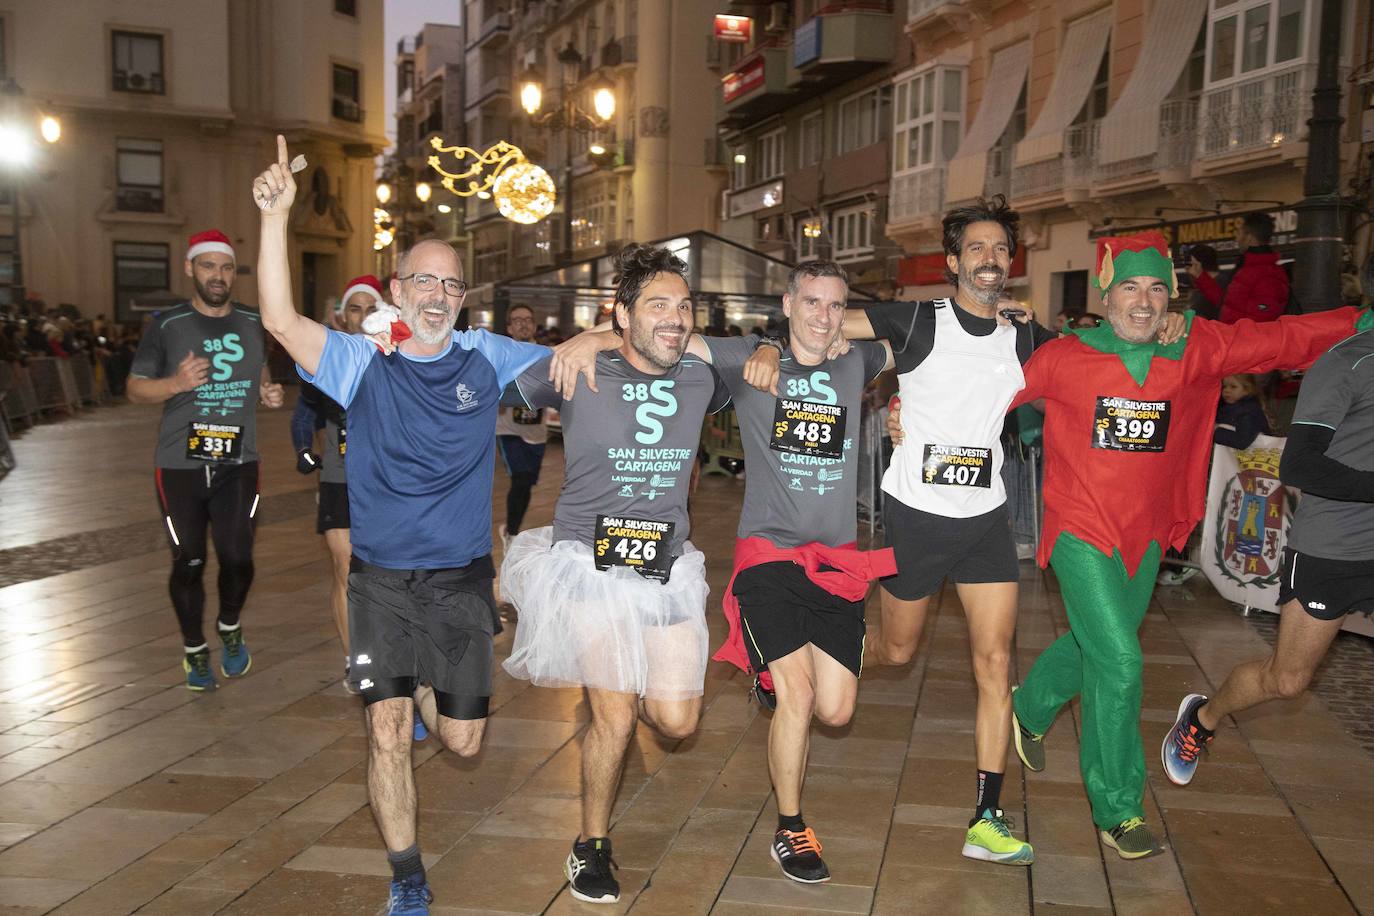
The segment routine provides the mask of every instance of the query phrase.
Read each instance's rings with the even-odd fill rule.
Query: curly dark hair
[[[632,312],[644,287],[658,275],[665,272],[678,275],[687,283],[687,264],[666,248],[632,243],[623,248],[614,258],[615,305],[624,305],[628,313]],[[617,315],[613,309],[612,319],[614,330],[623,330]]]
[[[994,222],[1001,225],[1007,236],[1009,248],[1009,257],[1014,258],[1018,250],[1019,213],[1009,206],[1004,195],[998,194],[988,199],[980,198],[970,205],[953,209],[946,213],[943,219],[943,250],[946,255],[953,255],[957,258],[961,253],[965,233],[968,226],[978,222]],[[945,280],[951,284],[957,284],[957,275],[945,267]]]

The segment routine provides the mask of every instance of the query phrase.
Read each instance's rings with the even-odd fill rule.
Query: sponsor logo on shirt
[[[455,391],[458,412],[465,412],[472,408],[478,406],[479,402],[476,392],[471,389],[464,383],[459,383],[456,387]]]

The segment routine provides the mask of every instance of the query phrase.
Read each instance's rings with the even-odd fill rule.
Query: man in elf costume
[[[1146,772],[1139,725],[1142,690],[1142,656],[1137,633],[1149,602],[1163,550],[1182,547],[1202,515],[1217,396],[1221,380],[1229,374],[1306,367],[1335,343],[1371,322],[1371,315],[1347,308],[1260,324],[1245,320],[1229,326],[1185,314],[1190,325],[1184,338],[1166,347],[1155,340],[1177,290],[1173,261],[1161,233],[1098,239],[1095,278],[1108,322],[1045,344],[1025,367],[1026,386],[1012,406],[1040,399],[1045,401],[1044,533],[1036,560],[1054,567],[1071,629],[1043,652],[1013,695],[1014,742],[1023,763],[1036,772],[1045,766],[1044,736],[1065,703],[1081,696],[1080,768],[1101,838],[1125,859],[1141,858],[1159,850],[1144,817],[1142,798]]]

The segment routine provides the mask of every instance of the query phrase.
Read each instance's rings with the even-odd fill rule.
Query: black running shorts
[[[1300,553],[1285,547],[1280,581],[1279,600],[1281,606],[1296,599],[1308,615],[1316,619],[1331,621],[1350,613],[1361,612],[1367,615],[1374,611],[1374,560],[1333,560]]]
[[[951,518],[911,508],[889,494],[885,500],[884,519],[888,546],[893,547],[898,571],[896,575],[880,580],[883,588],[899,600],[916,600],[935,594],[944,578],[960,584],[1015,582],[1019,580],[1019,567],[1005,504],[990,512],[969,518]]]
[[[322,534],[329,529],[351,529],[347,487],[347,483],[336,483],[320,482],[318,496],[317,533]]]
[[[368,705],[381,700],[411,696],[420,682],[432,685],[440,714],[455,719],[485,718],[491,691],[494,633],[500,631],[492,588],[493,569],[489,555],[463,568],[424,570],[389,570],[352,558],[348,592],[351,659],[350,677]]]
[[[810,643],[843,665],[858,677],[861,671],[865,631],[863,602],[851,602],[831,594],[811,581],[802,567],[792,562],[781,561],[761,564],[741,570],[735,577],[733,593],[739,603],[744,639],[753,667],[758,670]]]

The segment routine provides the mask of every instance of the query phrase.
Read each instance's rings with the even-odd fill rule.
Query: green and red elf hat
[[[1168,242],[1160,232],[1153,230],[1130,235],[1098,238],[1096,244],[1096,268],[1093,278],[1094,287],[1104,292],[1114,283],[1126,278],[1146,276],[1161,280],[1169,285],[1171,299],[1178,296],[1177,279]]]

